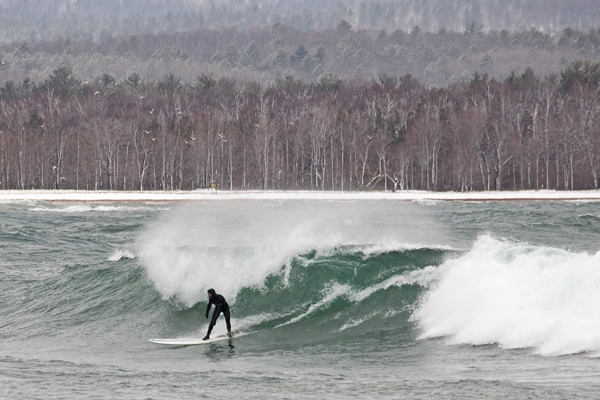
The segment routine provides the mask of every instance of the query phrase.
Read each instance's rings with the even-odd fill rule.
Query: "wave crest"
[[[212,286],[233,302],[242,288],[264,288],[268,276],[283,275],[283,285],[288,285],[293,261],[311,252],[325,256],[334,252],[360,251],[367,257],[392,251],[427,248],[440,249],[442,228],[424,233],[420,224],[438,225],[426,209],[412,204],[399,204],[397,209],[383,213],[377,208],[379,203],[366,204],[344,203],[319,203],[319,207],[314,207],[314,203],[294,202],[243,202],[237,207],[216,203],[182,206],[165,215],[140,238],[139,253],[150,278],[164,299],[175,298],[189,307],[205,299],[205,290]]]
[[[439,267],[439,276],[423,296],[419,305],[412,318],[416,321],[422,331],[421,338],[447,337],[450,344],[462,344],[481,345],[495,343],[506,349],[533,348],[538,355],[550,356],[600,351],[600,254],[578,254],[554,248],[541,247],[495,239],[488,235],[480,238],[469,252],[455,259],[448,260]]]

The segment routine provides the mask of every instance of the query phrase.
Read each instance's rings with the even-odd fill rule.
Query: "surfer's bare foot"
[[[229,338],[232,338],[232,332],[230,331],[229,330],[227,334]]]
[[[210,339],[209,335],[207,335],[201,340],[206,340]]]

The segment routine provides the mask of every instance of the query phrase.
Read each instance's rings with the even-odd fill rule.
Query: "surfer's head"
[[[208,292],[207,290],[209,298],[215,295],[216,294],[215,290],[211,288],[210,290],[209,288]]]

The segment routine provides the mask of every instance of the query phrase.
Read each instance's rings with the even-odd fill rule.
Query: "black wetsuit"
[[[228,332],[232,331],[231,330],[230,317],[230,311],[229,306],[227,302],[223,296],[219,294],[216,294],[209,298],[209,300],[206,311],[206,317],[208,318],[211,306],[214,304],[215,305],[215,309],[212,315],[211,321],[208,330],[207,336],[211,336],[210,335],[213,329],[220,314],[222,313],[224,314]]]

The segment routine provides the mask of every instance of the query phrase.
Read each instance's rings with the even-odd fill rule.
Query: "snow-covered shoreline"
[[[193,201],[238,200],[385,200],[420,201],[532,201],[542,200],[557,201],[583,201],[587,200],[600,201],[600,191],[550,191],[546,190],[534,191],[474,192],[461,193],[457,192],[400,191],[394,192],[333,192],[311,191],[220,191],[216,193],[212,193],[207,190],[185,191],[84,191],[54,190],[10,190],[0,192],[0,202],[25,200],[55,202],[160,202]]]

